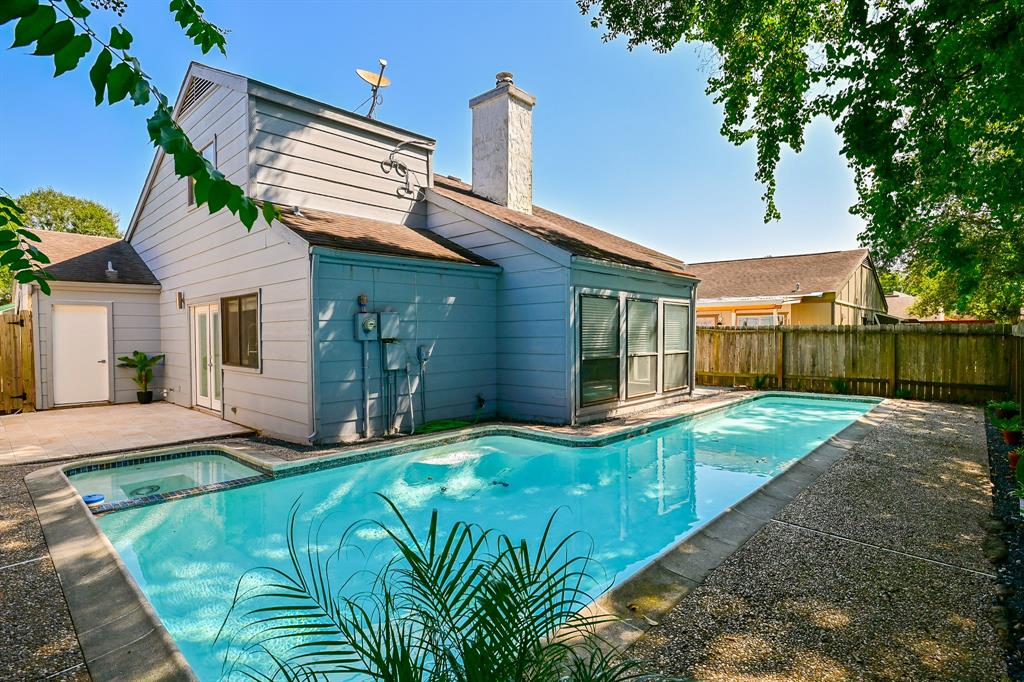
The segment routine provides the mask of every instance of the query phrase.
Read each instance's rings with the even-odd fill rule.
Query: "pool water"
[[[520,438],[491,436],[106,515],[97,519],[201,681],[221,679],[224,643],[212,644],[231,602],[237,582],[244,571],[259,566],[289,567],[286,538],[289,509],[298,498],[300,537],[314,520],[326,522],[321,536],[336,541],[351,524],[366,519],[391,520],[375,491],[390,497],[416,529],[425,529],[432,510],[439,509],[442,528],[462,520],[535,542],[557,508],[556,537],[580,530],[573,549],[581,554],[591,550],[597,562],[590,590],[593,596],[631,575],[657,555],[718,515],[869,410],[874,402],[770,396],[602,447],[573,448]],[[365,581],[393,555],[390,544],[380,541],[379,532],[366,524],[351,536],[357,550],[342,553],[334,575],[357,577],[344,588],[354,593],[366,587]]]
[[[176,459],[137,463],[132,465],[84,472],[69,476],[69,480],[81,495],[100,494],[104,496],[104,503],[111,503],[158,494],[167,493],[209,484],[219,483],[254,476],[260,472],[223,455],[198,455]]]

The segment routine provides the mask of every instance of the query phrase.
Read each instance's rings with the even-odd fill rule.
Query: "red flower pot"
[[[1008,460],[1011,472],[1011,475],[1014,475],[1016,471],[1020,456],[1020,452],[1017,450],[1013,450],[1008,453]]]
[[[1002,433],[1005,443],[1009,445],[1017,445],[1021,443],[1022,433],[1015,431],[1003,431]]]

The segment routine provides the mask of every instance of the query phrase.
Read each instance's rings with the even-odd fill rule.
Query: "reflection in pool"
[[[663,550],[713,518],[870,409],[874,402],[767,397],[603,447],[573,448],[514,437],[489,437],[276,480],[245,487],[109,514],[98,521],[201,680],[219,680],[224,647],[212,645],[242,572],[257,566],[287,566],[286,531],[290,506],[301,498],[300,524],[322,519],[337,539],[353,523],[367,519],[390,519],[375,491],[394,500],[414,527],[424,528],[433,509],[439,509],[443,528],[460,519],[535,542],[553,511],[562,507],[555,526],[559,537],[579,529],[573,549],[581,554],[592,550],[598,566],[589,589],[594,594],[631,575]],[[340,555],[337,574],[354,577],[345,590],[365,589],[373,573],[391,557],[391,545],[366,525],[352,535],[352,549]]]

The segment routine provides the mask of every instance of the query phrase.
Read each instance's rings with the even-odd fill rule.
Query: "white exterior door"
[[[192,306],[192,328],[193,348],[192,359],[193,369],[194,405],[218,411],[221,409],[221,351],[219,306],[214,304]]]
[[[108,310],[106,306],[90,305],[68,305],[54,304],[52,318],[54,404],[61,405],[107,401],[110,397],[110,366],[108,328]]]

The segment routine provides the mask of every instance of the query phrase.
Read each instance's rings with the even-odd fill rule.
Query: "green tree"
[[[17,197],[17,203],[26,211],[25,220],[28,227],[39,230],[50,230],[108,237],[119,237],[118,215],[105,206],[94,201],[62,193],[52,188],[40,188]]]
[[[70,232],[108,237],[119,237],[118,222],[118,215],[106,207],[96,202],[62,193],[52,188],[40,188],[19,196],[16,201],[18,206],[24,211],[23,219],[25,227],[38,230],[47,230]],[[6,264],[0,264],[0,301],[10,301],[13,292],[14,274]]]
[[[194,196],[197,205],[206,205],[212,214],[225,207],[250,230],[260,214],[260,208],[254,200],[246,196],[242,188],[230,182],[201,155],[174,120],[172,105],[157,88],[132,52],[133,36],[122,24],[111,26],[106,40],[90,25],[89,18],[93,13],[82,0],[1,0],[0,5],[0,25],[14,23],[14,38],[11,48],[32,48],[31,54],[54,60],[54,78],[77,69],[84,58],[96,49],[96,56],[89,73],[97,107],[105,100],[111,105],[130,98],[134,106],[154,105],[153,114],[146,120],[150,141],[173,159],[174,172],[180,177],[191,177],[194,182]],[[17,282],[37,282],[45,294],[50,292],[42,266],[49,260],[32,242],[38,240],[27,228],[25,209],[8,195],[0,194],[0,264],[10,269]],[[215,47],[226,54],[225,31],[205,19],[203,8],[193,0],[170,0],[168,8],[174,20],[205,54]],[[127,6],[125,0],[93,0],[90,4],[109,16],[123,16]],[[270,203],[263,203],[261,212],[269,223],[278,212]]]
[[[988,312],[1001,319],[1016,319],[1024,299],[1024,80],[1019,77],[1024,58],[1024,4],[1017,0],[895,0],[870,4],[864,0],[774,0],[763,2],[692,0],[577,0],[582,12],[611,39],[624,35],[630,48],[645,44],[666,52],[682,41],[711,46],[718,58],[706,90],[724,109],[723,135],[736,144],[753,141],[757,149],[756,178],[765,185],[766,221],[780,217],[774,201],[777,168],[783,145],[800,152],[808,123],[819,114],[832,120],[843,142],[842,153],[853,170],[859,199],[850,211],[867,221],[861,239],[882,267],[912,271],[939,283],[934,303],[952,312]]]

